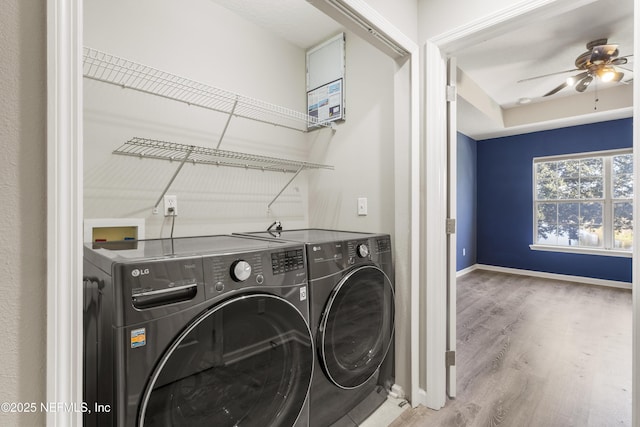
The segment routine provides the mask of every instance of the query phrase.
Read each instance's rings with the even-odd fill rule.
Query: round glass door
[[[204,426],[275,426],[290,427],[294,425],[301,411],[310,386],[313,366],[313,353],[311,333],[303,316],[292,304],[281,298],[265,294],[256,294],[233,299],[210,309],[192,323],[177,339],[160,361],[143,396],[139,420],[139,426]]]
[[[394,329],[394,293],[392,285],[386,274],[375,266],[365,266],[353,270],[346,275],[334,289],[328,301],[320,323],[319,346],[321,363],[328,377],[338,386],[345,389],[352,389],[362,385],[373,376],[384,360],[391,343]]]

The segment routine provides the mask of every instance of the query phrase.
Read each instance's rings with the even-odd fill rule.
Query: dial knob
[[[367,245],[365,244],[361,244],[357,246],[357,252],[358,256],[362,258],[366,258],[369,254],[369,250]]]
[[[233,280],[237,282],[241,282],[246,280],[250,277],[252,270],[251,265],[247,262],[243,260],[236,260],[231,266],[230,274]]]

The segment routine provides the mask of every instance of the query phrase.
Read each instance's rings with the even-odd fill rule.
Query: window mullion
[[[603,217],[603,231],[604,247],[610,250],[613,246],[613,205],[611,201],[613,191],[612,168],[612,156],[608,156],[604,158],[603,190],[604,194]]]

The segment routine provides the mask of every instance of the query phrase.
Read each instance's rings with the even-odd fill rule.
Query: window
[[[633,207],[633,156],[630,150],[583,154],[570,156],[538,158],[534,160],[534,242],[531,249],[556,250],[571,252],[604,253],[615,255],[629,256],[632,248],[633,234],[632,217]]]

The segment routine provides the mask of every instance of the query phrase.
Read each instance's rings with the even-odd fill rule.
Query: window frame
[[[532,242],[537,242],[538,227],[537,212],[538,204],[545,202],[537,200],[537,185],[536,176],[537,164],[556,161],[571,160],[578,160],[597,157],[603,158],[603,199],[577,199],[576,203],[591,201],[603,203],[602,219],[603,235],[603,247],[552,245],[548,244],[534,243],[529,245],[530,250],[570,253],[575,253],[632,258],[633,250],[614,249],[614,202],[621,201],[629,201],[633,204],[633,198],[613,198],[613,157],[618,155],[633,154],[633,148],[624,149],[617,149],[539,157],[533,157],[532,162]],[[574,199],[565,199],[568,203]],[[565,200],[557,198],[559,202]]]

